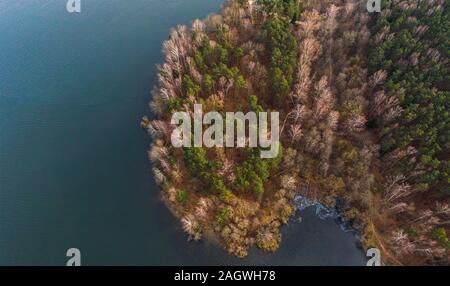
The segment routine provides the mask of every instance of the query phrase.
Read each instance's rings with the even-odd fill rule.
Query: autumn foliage
[[[377,247],[382,251],[385,264],[449,264],[450,189],[449,134],[450,127],[449,64],[449,0],[391,0],[389,5],[385,2],[381,13],[368,14],[365,0],[280,0],[264,1],[228,0],[219,14],[210,15],[207,19],[194,21],[192,27],[180,26],[174,29],[163,46],[165,61],[159,68],[159,84],[154,90],[151,106],[156,118],[142,123],[154,139],[149,155],[157,183],[162,187],[162,197],[172,211],[180,218],[183,228],[190,238],[197,240],[203,235],[216,237],[229,252],[241,257],[254,245],[267,251],[275,251],[281,241],[280,226],[288,222],[294,211],[293,199],[299,194],[314,198],[331,207],[337,207],[362,235],[362,242],[365,247]],[[280,111],[281,124],[281,152],[277,159],[260,159],[259,149],[243,148],[195,148],[175,149],[170,144],[170,134],[174,127],[169,124],[172,111],[191,111],[194,103],[202,103],[207,111]]]

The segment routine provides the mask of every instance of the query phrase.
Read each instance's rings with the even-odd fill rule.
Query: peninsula
[[[384,264],[401,265],[450,264],[450,242],[448,237],[450,222],[450,140],[449,48],[450,34],[449,0],[407,0],[383,1],[382,13],[368,13],[366,0],[228,0],[219,13],[192,23],[192,27],[178,26],[172,30],[169,38],[163,45],[164,61],[159,67],[159,81],[150,104],[153,114],[151,119],[144,117],[141,124],[151,135],[153,140],[149,154],[156,182],[161,186],[161,197],[173,214],[178,217],[189,239],[198,240],[202,237],[216,241],[231,254],[241,257],[247,256],[249,248],[255,246],[265,251],[276,251],[282,241],[279,227],[288,223],[295,210],[294,200],[298,195],[314,199],[331,208],[338,207],[348,222],[361,233],[363,247],[380,249]],[[191,115],[195,104],[202,104],[204,112],[217,112],[224,115],[228,112],[279,112],[279,151],[275,158],[261,158],[262,147],[173,147],[171,138],[175,125],[170,123],[174,112],[185,112]]]

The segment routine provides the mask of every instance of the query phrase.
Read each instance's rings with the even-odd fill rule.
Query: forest
[[[203,238],[216,240],[231,254],[241,257],[247,256],[249,248],[254,246],[269,252],[276,251],[281,242],[280,226],[289,222],[295,210],[294,199],[299,195],[312,198],[331,208],[337,208],[360,234],[363,248],[376,247],[381,250],[384,265],[450,265],[450,116],[449,72],[450,24],[450,0],[382,0],[382,13],[368,13],[365,0],[227,0],[219,13],[193,22],[191,27],[179,26],[172,30],[169,38],[163,45],[164,61],[159,67],[158,84],[152,92],[152,119],[144,117],[141,124],[151,135],[153,140],[149,153],[155,179],[162,189],[161,197],[173,214],[178,217],[189,239],[198,240]],[[169,123],[174,111],[191,111],[194,104],[202,104],[205,111],[229,112],[276,111],[280,113],[280,151],[275,159],[261,159],[261,148],[173,148],[170,139],[174,126]]]

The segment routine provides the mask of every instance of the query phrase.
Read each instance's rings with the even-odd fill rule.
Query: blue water
[[[158,190],[154,185],[146,155],[151,140],[138,126],[142,115],[149,114],[148,103],[152,86],[156,83],[156,64],[162,61],[161,45],[172,26],[189,23],[219,9],[221,0],[82,0],[82,14],[70,14],[66,12],[66,0],[0,0],[0,265],[64,265],[66,250],[73,247],[81,249],[82,265],[190,265],[251,264],[298,265],[365,264],[364,254],[356,247],[353,235],[342,231],[332,220],[320,220],[310,209],[302,213],[303,223],[283,228],[283,246],[274,254],[264,254],[254,249],[245,261],[229,256],[219,247],[208,242],[188,243],[177,222],[158,199]]]

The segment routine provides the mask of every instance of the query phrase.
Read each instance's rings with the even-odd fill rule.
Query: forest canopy
[[[450,0],[400,0],[382,1],[382,13],[368,13],[365,0],[228,0],[219,13],[193,22],[191,27],[181,26],[174,28],[163,46],[165,58],[159,69],[159,82],[153,93],[151,107],[156,119],[143,118],[142,125],[154,138],[149,154],[155,179],[162,189],[161,197],[180,221],[190,239],[199,240],[204,235],[213,235],[233,256],[246,257],[249,248],[255,246],[267,251],[275,251],[281,242],[280,226],[289,222],[296,208],[296,198],[306,197],[338,210],[345,221],[361,234],[361,243],[366,248],[376,247],[382,251],[383,263],[397,265],[450,264],[449,234],[450,230],[450,129],[449,58]],[[265,160],[259,156],[261,148],[174,148],[170,143],[171,133],[174,128],[169,122],[174,111],[190,111],[195,104],[202,104],[205,111],[230,112],[260,112],[277,110],[280,114],[281,130],[279,157]]]

